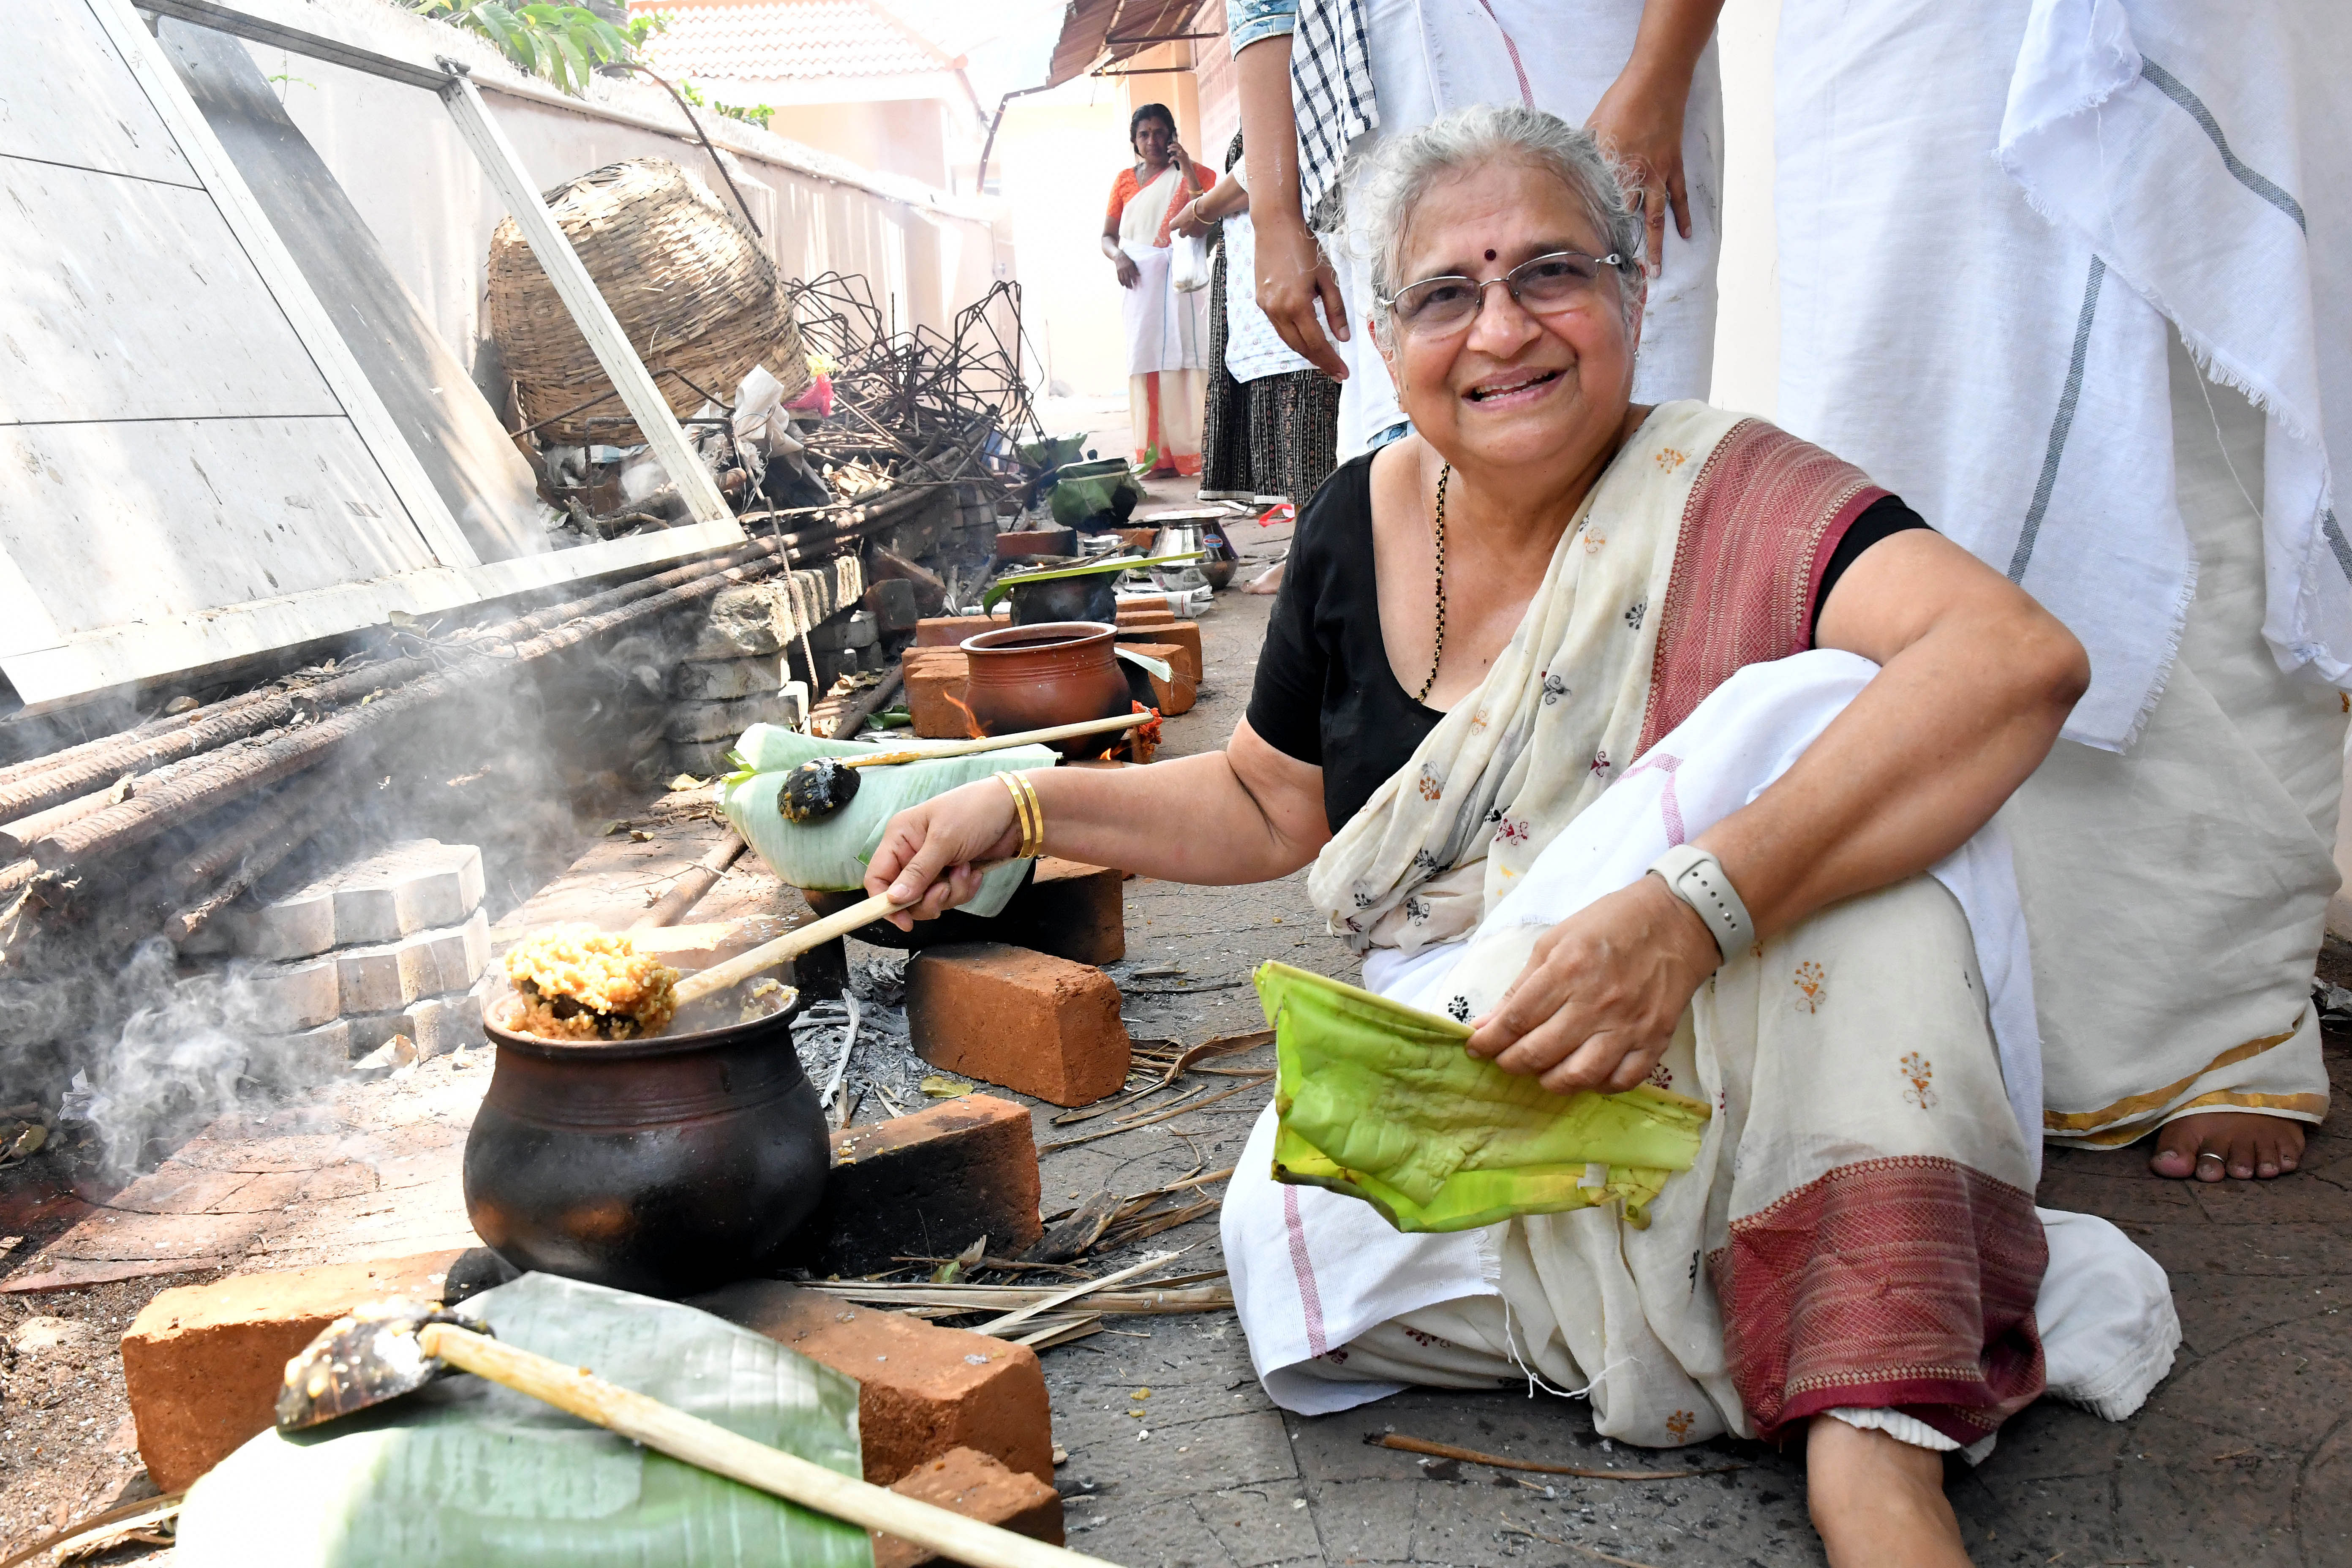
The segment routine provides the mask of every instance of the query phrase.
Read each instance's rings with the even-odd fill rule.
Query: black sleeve
[[[1315,611],[1322,574],[1317,569],[1312,522],[1315,508],[1312,502],[1301,514],[1259,657],[1246,717],[1253,730],[1274,749],[1307,764],[1322,766],[1321,712],[1328,675],[1328,655],[1315,633]]]
[[[1819,619],[1833,588],[1847,570],[1872,546],[1896,533],[1931,526],[1895,496],[1888,495],[1871,504],[1849,527],[1837,544],[1823,573],[1813,607],[1811,628],[1813,640],[1817,646]]]

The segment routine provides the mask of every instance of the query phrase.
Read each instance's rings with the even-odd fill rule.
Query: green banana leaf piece
[[[1694,1164],[1710,1111],[1704,1103],[1645,1086],[1623,1092],[1559,1095],[1465,1051],[1469,1026],[1290,965],[1268,962],[1254,976],[1277,1048],[1276,1181],[1325,1187],[1369,1201],[1401,1232],[1444,1232],[1480,1227],[1519,1215],[1560,1212],[1622,1199],[1628,1223],[1645,1228],[1648,1207],[1671,1174]]]
[[[999,577],[982,595],[982,610],[992,610],[995,605],[1017,588],[1033,584],[1116,572],[1144,569],[1151,566],[1199,560],[1207,555],[1204,550],[1151,557],[1106,556],[1074,565],[1016,573]]]
[[[656,1453],[525,1395],[461,1374],[374,1408],[289,1437],[269,1429],[251,1439],[194,1485],[180,1520],[174,1563],[184,1568],[408,1568],[429,1563],[499,1564],[500,1568],[712,1568],[759,1562],[803,1568],[872,1568],[866,1531]],[[473,1298],[460,1310],[487,1321],[500,1337],[840,1473],[861,1476],[856,1382],[761,1336],[692,1308],[538,1273]]]

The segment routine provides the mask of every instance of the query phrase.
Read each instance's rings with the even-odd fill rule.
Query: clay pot
[[[1080,621],[1011,626],[973,636],[961,644],[970,659],[965,701],[982,734],[996,735],[1107,717],[1130,710],[1128,684],[1115,656],[1115,626],[1109,624]],[[1056,743],[1064,755],[1074,761],[1099,755],[1115,740],[1097,735],[1081,737]]]
[[[492,1079],[467,1140],[462,1181],[468,1215],[480,1238],[509,1264],[657,1297],[680,1298],[762,1272],[817,1205],[831,1165],[828,1127],[790,1037],[789,1011],[747,1024],[642,1040],[574,1044],[515,1034],[485,1018],[485,1033],[498,1051]]]

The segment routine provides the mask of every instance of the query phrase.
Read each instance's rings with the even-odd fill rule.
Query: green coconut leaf
[[[1205,550],[1149,558],[1112,556],[1076,565],[1038,570],[1001,576],[983,593],[981,603],[984,611],[992,609],[1013,589],[1025,584],[1196,560],[1206,555]]]
[[[1267,962],[1254,975],[1277,1047],[1276,1180],[1325,1187],[1369,1201],[1401,1231],[1448,1231],[1478,1227],[1522,1214],[1560,1212],[1622,1199],[1630,1224],[1646,1226],[1646,1208],[1673,1172],[1687,1170],[1696,1159],[1709,1111],[1704,1103],[1645,1086],[1617,1093],[1553,1094],[1530,1077],[1511,1074],[1462,1048],[1473,1031],[1465,1025],[1292,966]]]

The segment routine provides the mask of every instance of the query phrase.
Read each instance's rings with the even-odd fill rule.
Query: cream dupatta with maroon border
[[[1882,491],[1853,467],[1766,424],[1690,400],[1657,405],[1597,481],[1563,535],[1526,616],[1484,683],[1448,711],[1402,771],[1385,782],[1322,850],[1308,878],[1310,898],[1357,952],[1388,946],[1408,953],[1467,935],[1564,826],[1739,666],[1801,651],[1810,645],[1811,597],[1834,540]]]
[[[1696,1441],[1721,1432],[1773,1436],[1801,1418],[1832,1409],[1891,1410],[1957,1444],[1975,1444],[2042,1389],[2043,1366],[2032,1309],[2047,1256],[2031,1198],[2036,1163],[2003,1085],[1970,925],[1950,892],[1925,874],[1827,909],[1734,957],[1700,989],[1653,1082],[1706,1100],[1714,1110],[1696,1165],[1669,1181],[1642,1229],[1608,1206],[1519,1217],[1479,1235],[1500,1262],[1495,1290],[1410,1312],[1341,1347],[1289,1363],[1291,1376],[1444,1383],[1522,1367],[1590,1394],[1600,1430],[1650,1446]],[[1457,705],[1322,852],[1308,883],[1318,905],[1358,949],[1460,947],[1419,1002],[1468,1018],[1498,1002],[1545,927],[1486,917],[1516,887],[1550,897],[1541,852],[1620,776],[1675,768],[1676,757],[1643,755],[1739,669],[1805,650],[1822,568],[1845,528],[1882,492],[1849,464],[1759,422],[1683,402],[1657,407],[1606,471],[1565,535],[1523,623],[1482,687]],[[1260,1238],[1255,1252],[1290,1258],[1303,1283],[1318,1251],[1343,1247],[1361,1265],[1385,1247],[1329,1195],[1282,1189],[1287,1239]],[[1226,1219],[1229,1258],[1270,1224],[1264,1176],[1238,1172]],[[1463,1346],[1482,1335],[1504,1352],[1483,1362]]]

